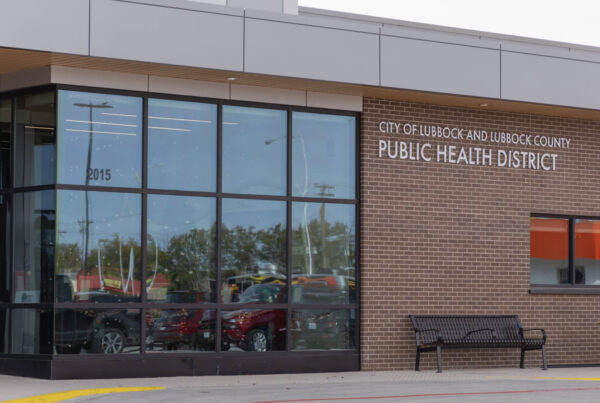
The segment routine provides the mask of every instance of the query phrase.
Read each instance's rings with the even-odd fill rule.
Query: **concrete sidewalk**
[[[390,402],[396,401],[427,402],[451,402],[480,401],[509,402],[530,401],[559,402],[565,401],[592,402],[600,401],[600,367],[539,370],[538,368],[521,370],[517,368],[500,369],[447,370],[440,374],[430,371],[351,372],[339,373],[185,377],[103,380],[81,380],[53,381],[7,376],[0,376],[0,399],[6,400],[29,397],[37,395],[83,389],[129,387],[165,387],[161,390],[84,396],[69,401],[78,402],[88,401],[101,402],[162,402],[172,400],[180,402],[275,402],[338,401],[351,400],[355,402],[367,401]]]

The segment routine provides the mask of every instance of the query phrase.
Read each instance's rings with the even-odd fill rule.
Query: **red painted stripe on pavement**
[[[470,392],[439,393],[421,394],[398,395],[392,396],[378,396],[356,397],[321,398],[298,399],[288,400],[274,400],[255,402],[253,403],[289,403],[310,402],[333,401],[356,400],[394,399],[405,398],[430,397],[462,396],[485,395],[515,394],[530,393],[566,392],[573,391],[585,391],[600,390],[600,387],[595,387],[591,388],[570,388],[548,389],[517,390],[503,391]]]

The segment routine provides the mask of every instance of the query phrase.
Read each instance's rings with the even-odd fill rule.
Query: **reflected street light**
[[[89,227],[90,223],[89,218],[89,208],[88,191],[87,187],[89,184],[91,163],[93,140],[93,109],[107,109],[114,108],[106,101],[100,104],[86,103],[74,103],[74,107],[89,108],[89,122],[90,126],[89,131],[89,139],[85,175],[86,180],[85,181],[86,188],[85,193],[85,229],[84,252],[84,270],[87,270],[87,264],[89,244]],[[102,283],[100,286],[103,287]]]
[[[307,243],[306,247],[308,258],[309,274],[312,276],[313,272],[312,251],[310,235],[307,220],[307,212],[308,204],[304,201],[303,218],[304,224]],[[308,192],[309,186],[309,174],[307,158],[305,144],[304,140],[302,136],[292,136],[292,139],[296,138],[300,140],[301,144],[302,151],[304,163],[305,179],[304,188],[302,196],[306,196]],[[273,139],[265,140],[265,144],[268,145],[280,139],[278,138]]]

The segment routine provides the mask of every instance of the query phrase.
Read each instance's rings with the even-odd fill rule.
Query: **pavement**
[[[221,403],[233,402],[250,403],[353,402],[387,403],[392,402],[542,402],[600,402],[600,367],[582,368],[552,368],[546,371],[536,368],[522,370],[517,368],[501,369],[447,370],[440,374],[433,371],[386,371],[298,374],[182,377],[98,380],[70,380],[52,381],[0,375],[0,397],[1,401],[34,402],[138,402],[142,403],[175,401],[180,402]]]

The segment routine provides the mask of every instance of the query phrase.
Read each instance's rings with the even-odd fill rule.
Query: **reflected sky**
[[[355,199],[355,118],[351,116],[343,116],[297,112],[293,112],[292,121],[292,164],[292,191],[294,196],[321,197],[329,197]]]
[[[217,105],[178,101],[154,99],[149,99],[148,107],[148,187],[154,188],[204,191],[216,191],[217,127]]]
[[[64,91],[58,91],[58,126],[59,183],[85,185],[85,184],[106,186],[135,187],[141,186],[142,132],[142,98],[114,95]],[[88,162],[88,153],[91,153],[91,158]]]
[[[286,191],[286,138],[287,126],[286,111],[232,106],[223,106],[223,192],[238,193],[276,195],[284,195]]]
[[[87,192],[89,200],[90,241],[90,247],[97,247],[99,241],[114,239],[117,233],[123,241],[133,237],[139,243],[141,228],[141,195],[137,194],[102,192]],[[85,225],[85,191],[72,191],[60,190],[58,194],[58,220],[57,243],[77,243],[83,245],[82,236],[82,229]]]
[[[148,195],[148,223],[147,228],[149,236],[164,249],[172,238],[180,235],[185,234],[194,229],[199,229],[210,230],[216,222],[216,199],[203,197],[160,195]]]

